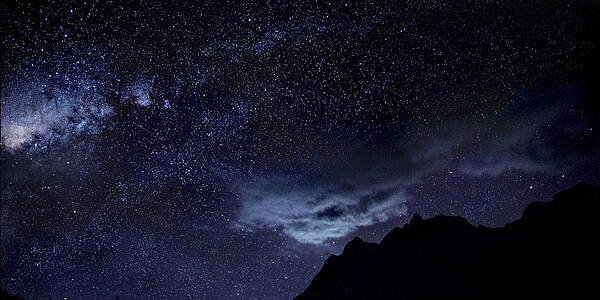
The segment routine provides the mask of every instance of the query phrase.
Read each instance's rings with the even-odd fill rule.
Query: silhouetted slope
[[[402,228],[394,228],[379,244],[367,243],[357,238],[348,243],[340,256],[331,255],[310,285],[297,299],[342,299],[473,298],[527,298],[588,296],[597,297],[599,241],[598,210],[600,203],[600,186],[585,184],[580,184],[556,195],[552,202],[533,202],[524,212],[520,219],[501,228],[474,227],[461,217],[438,216],[424,221],[418,214]]]
[[[9,293],[1,289],[0,290],[0,299],[5,300],[23,300],[23,298],[21,298],[15,295]]]

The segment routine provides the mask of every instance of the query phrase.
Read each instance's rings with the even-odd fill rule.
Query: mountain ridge
[[[600,202],[600,186],[582,183],[554,195],[554,200],[547,202],[534,201],[526,208],[520,218],[501,227],[492,228],[472,225],[463,218],[454,216],[438,216],[424,220],[417,213],[405,226],[393,228],[379,243],[367,243],[356,237],[346,245],[339,256],[331,255],[308,287],[297,299],[375,299],[449,298],[515,298],[565,295],[571,296],[590,291],[593,285],[585,285],[589,280],[583,274],[598,265],[598,247],[593,240],[598,234],[597,214]]]

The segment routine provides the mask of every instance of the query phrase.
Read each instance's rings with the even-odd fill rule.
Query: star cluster
[[[598,68],[599,6],[592,1],[402,1],[348,2],[292,1],[253,3],[237,1],[11,1],[2,4],[3,30],[1,161],[2,214],[1,241],[1,288],[24,298],[92,298],[291,299],[305,288],[330,253],[337,253],[355,236],[378,242],[391,228],[404,224],[415,212],[427,217],[439,214],[459,215],[478,225],[500,226],[517,218],[530,201],[550,199],[554,193],[580,181],[599,183],[600,123],[597,81],[593,78]]]

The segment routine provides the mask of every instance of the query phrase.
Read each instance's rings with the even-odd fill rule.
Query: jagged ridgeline
[[[475,227],[461,217],[438,216],[424,221],[418,214],[402,228],[395,228],[378,244],[362,242],[358,237],[348,243],[340,256],[331,255],[307,289],[295,299],[428,299],[467,298],[490,299],[553,298],[575,299],[597,295],[599,252],[598,239],[600,235],[599,229],[600,185],[580,184],[556,195],[553,201],[531,203],[519,220],[499,228]]]

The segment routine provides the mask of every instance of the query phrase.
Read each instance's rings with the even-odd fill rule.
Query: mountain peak
[[[354,237],[350,242],[348,242],[344,248],[343,253],[347,253],[347,252],[352,250],[353,249],[361,247],[364,244],[366,244],[363,240],[358,237]]]
[[[420,215],[421,214],[416,213],[413,217],[410,222],[410,224],[414,224],[415,225],[421,223],[422,223],[423,219]]]

